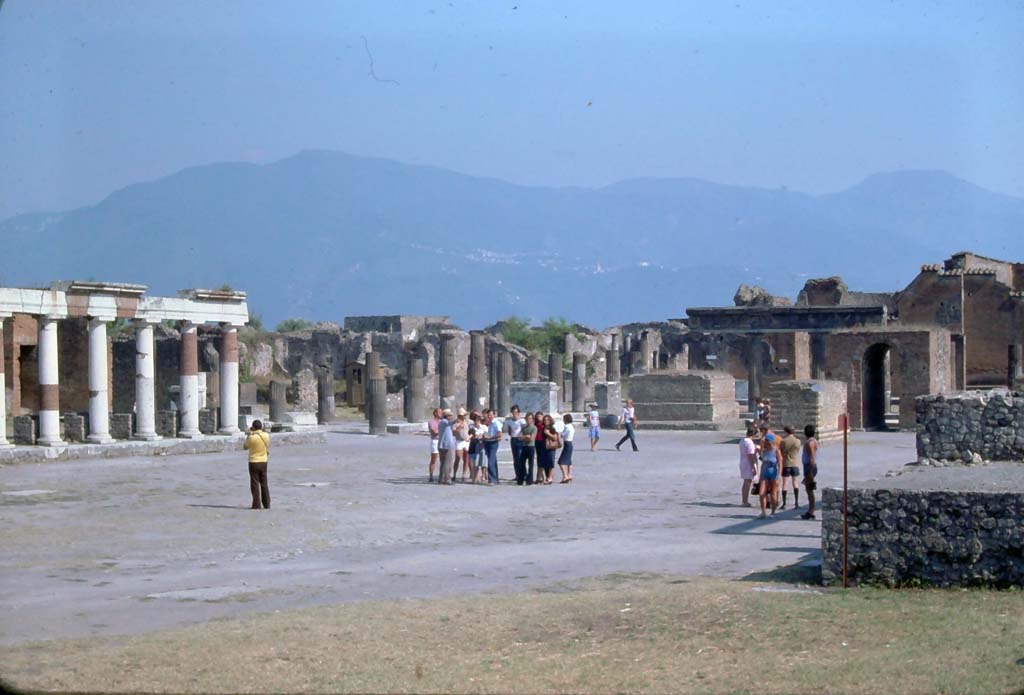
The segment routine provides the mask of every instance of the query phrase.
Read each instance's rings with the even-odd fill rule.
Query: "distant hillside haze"
[[[816,197],[792,191],[736,187],[692,179],[631,179],[598,189],[527,187],[435,168],[323,151],[308,151],[268,165],[226,163],[195,167],[158,180],[125,187],[94,206],[66,212],[22,215],[0,223],[0,236],[13,241],[0,271],[2,286],[34,286],[60,279],[94,279],[147,284],[151,294],[170,294],[181,288],[230,286],[248,291],[250,310],[270,326],[288,317],[338,321],[348,314],[445,314],[464,327],[480,327],[512,314],[538,320],[555,315],[595,327],[684,316],[687,306],[728,305],[739,283],[759,285],[793,299],[807,278],[841,275],[853,290],[882,291],[901,289],[924,263],[937,262],[960,249],[1020,261],[1019,243],[1024,225],[1024,200],[993,193],[939,171],[908,171],[874,175],[846,191]]]

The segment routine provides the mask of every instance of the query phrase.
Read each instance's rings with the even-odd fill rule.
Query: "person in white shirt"
[[[637,453],[638,449],[635,438],[635,429],[638,423],[635,415],[635,411],[632,399],[627,399],[626,404],[618,420],[619,426],[625,426],[626,434],[620,439],[615,448],[619,451],[622,444],[628,439],[631,443],[633,451]]]
[[[568,483],[572,481],[572,464],[573,442],[575,430],[571,414],[564,414],[563,419],[564,426],[561,435],[563,446],[558,461],[559,468],[562,474],[562,479],[559,483]]]
[[[752,426],[748,426],[745,437],[740,442],[740,458],[739,465],[742,482],[741,497],[743,507],[751,507],[749,500],[749,495],[752,483],[757,474],[757,461],[756,446],[752,438],[757,434],[757,429]]]
[[[502,425],[502,430],[503,434],[507,435],[510,441],[513,465],[516,466],[520,461],[522,454],[523,445],[520,436],[522,428],[526,422],[520,417],[520,410],[518,405],[513,405],[510,411],[510,415],[506,417]]]
[[[587,417],[590,446],[591,451],[595,451],[600,437],[600,415],[597,409],[597,404],[593,403]]]

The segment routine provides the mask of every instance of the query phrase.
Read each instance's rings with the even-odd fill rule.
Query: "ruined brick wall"
[[[959,392],[942,395],[923,396],[916,399],[917,446],[918,457],[943,461],[978,462],[982,460],[1005,460],[1024,461],[1024,393],[997,389],[984,392]]]
[[[896,331],[881,329],[864,329],[851,331],[842,331],[827,335],[825,339],[825,379],[845,382],[848,388],[847,399],[851,428],[858,429],[864,427],[864,374],[865,356],[869,348],[876,345],[889,345],[892,396],[900,397],[899,428],[909,430],[915,427],[916,421],[914,401],[916,397],[933,393],[943,393],[951,390],[948,344],[950,340],[949,333],[941,329],[911,329]]]
[[[826,438],[838,432],[838,424],[839,416],[846,412],[847,385],[838,381],[814,380],[778,381],[772,385],[767,394],[772,401],[772,417],[773,427],[778,430],[788,423],[800,434],[806,425],[811,424],[817,428],[822,438]]]
[[[4,342],[5,376],[8,414],[14,416],[39,410],[36,348],[38,340],[38,322],[33,316],[17,314],[4,322],[3,338]]]
[[[889,587],[913,580],[940,587],[983,583],[1001,586],[1021,586],[1024,582],[1024,492],[932,491],[900,489],[854,489],[848,490],[848,577],[851,584],[881,584]],[[842,490],[833,488],[823,490],[822,507],[822,580],[827,585],[840,582],[842,577]]]

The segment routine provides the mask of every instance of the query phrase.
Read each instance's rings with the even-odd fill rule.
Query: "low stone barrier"
[[[892,478],[849,489],[847,506],[849,517],[848,579],[851,585],[864,583],[891,586],[918,583],[937,586],[973,585],[1024,586],[1024,467],[1014,463],[978,467],[924,468]],[[842,489],[831,488],[823,490],[822,578],[825,585],[842,581]]]
[[[919,458],[943,461],[958,461],[978,463],[984,460],[1015,461],[1024,460],[1024,392],[995,389],[982,392],[959,392],[951,394],[920,396],[915,401],[917,425],[917,450]]]

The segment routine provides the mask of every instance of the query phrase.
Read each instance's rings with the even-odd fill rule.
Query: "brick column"
[[[89,420],[89,433],[87,440],[93,443],[109,443],[113,441],[110,435],[109,420],[109,397],[108,392],[109,374],[106,320],[113,320],[103,317],[90,317],[88,323],[88,378],[89,400],[88,404]]]
[[[239,356],[237,338],[237,327],[223,324],[221,328],[222,333],[221,339],[219,375],[220,417],[220,423],[219,434],[234,434],[239,432],[238,423],[239,375]]]
[[[153,441],[161,438],[156,432],[155,383],[155,352],[153,323],[143,320],[135,320],[136,354],[135,362],[136,376],[135,411],[136,431],[133,438],[141,440]]]
[[[181,326],[179,378],[180,388],[180,406],[179,413],[180,421],[179,436],[186,438],[198,438],[202,436],[199,427],[198,359],[197,346],[197,325],[186,321]]]
[[[14,446],[7,441],[6,420],[6,383],[4,369],[5,356],[4,351],[3,336],[4,320],[9,317],[5,315],[0,315],[0,449],[6,449]]]
[[[57,337],[58,319],[52,316],[39,316],[38,321],[38,370],[40,394],[39,429],[38,444],[45,446],[60,445],[64,443],[60,436],[59,392],[58,343]]]

